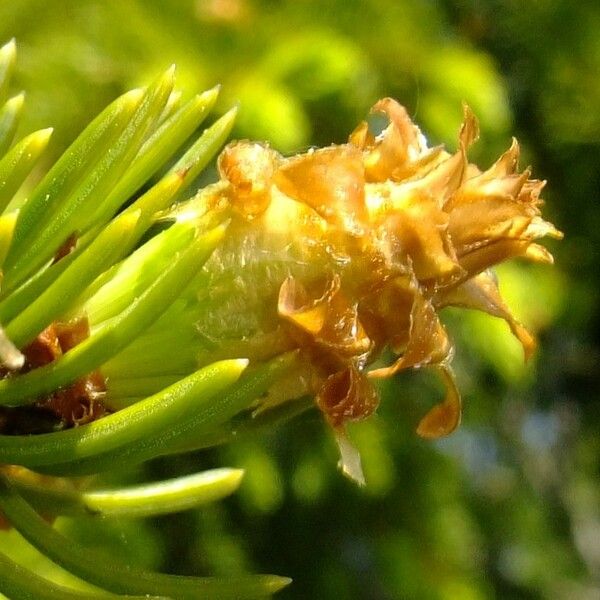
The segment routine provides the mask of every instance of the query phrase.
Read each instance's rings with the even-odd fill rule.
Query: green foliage
[[[91,466],[93,473],[147,460],[189,444],[189,430],[220,439],[220,429],[236,414],[247,409],[277,374],[294,360],[283,356],[252,369],[250,375],[237,382],[250,361],[241,358],[212,362],[199,369],[195,363],[182,373],[180,364],[166,377],[153,378],[151,390],[143,379],[134,385],[138,398],[128,398],[128,405],[100,419],[94,413],[106,388],[94,382],[94,372],[157,322],[168,328],[164,315],[177,318],[193,332],[194,323],[181,318],[197,292],[191,284],[223,236],[227,227],[214,218],[210,227],[200,219],[171,218],[166,232],[147,233],[177,192],[189,184],[222,146],[236,112],[230,111],[200,135],[157,183],[121,211],[129,199],[193,132],[216,99],[217,89],[207,91],[176,111],[180,95],[174,91],[174,68],[170,68],[150,86],[121,95],[84,130],[38,184],[20,199],[18,193],[33,161],[25,151],[43,150],[49,130],[30,135],[11,149],[23,103],[23,95],[7,100],[0,112],[0,141],[6,154],[2,159],[1,270],[0,303],[4,328],[0,326],[0,399],[2,427],[0,438],[0,505],[3,517],[46,557],[99,590],[67,577],[67,586],[62,586],[60,571],[50,570],[47,580],[0,553],[0,590],[14,600],[27,599],[136,597],[193,598],[263,598],[290,583],[282,577],[239,574],[222,578],[182,577],[137,569],[62,536],[20,495],[31,495],[42,513],[67,513],[133,517],[161,515],[186,510],[221,498],[238,488],[241,470],[199,473],[191,476],[102,491],[81,490],[85,482],[42,476],[43,472],[71,475]],[[0,88],[4,91],[14,68],[15,46],[13,40],[0,49]],[[59,418],[35,425],[40,399],[68,403]],[[5,424],[20,413],[26,430]],[[103,318],[93,311],[94,303],[105,312]],[[91,304],[91,320],[87,318],[85,304]]]

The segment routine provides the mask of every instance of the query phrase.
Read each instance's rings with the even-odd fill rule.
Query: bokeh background
[[[485,167],[517,136],[523,147],[522,166],[532,163],[536,177],[547,179],[545,215],[565,232],[565,241],[549,244],[557,260],[554,268],[513,263],[498,268],[504,294],[518,316],[539,335],[540,349],[532,363],[523,366],[521,351],[505,324],[481,315],[449,312],[444,319],[458,346],[455,365],[465,402],[463,425],[453,437],[433,443],[415,437],[415,423],[441,394],[437,382],[425,373],[406,373],[385,384],[380,414],[352,431],[363,455],[368,486],[361,490],[338,474],[336,447],[317,413],[311,411],[276,429],[213,452],[154,462],[142,472],[114,473],[114,479],[184,473],[215,465],[243,466],[248,471],[238,495],[216,506],[152,521],[104,523],[101,528],[85,521],[60,521],[59,526],[88,543],[103,545],[126,560],[178,573],[274,572],[294,577],[294,584],[278,596],[283,599],[363,600],[600,599],[600,448],[598,267],[600,224],[600,4],[562,0],[402,0],[52,0],[0,0],[0,42],[17,37],[19,53],[16,84],[28,93],[23,132],[50,125],[56,127],[50,154],[56,157],[94,115],[119,93],[146,82],[170,63],[178,63],[178,84],[190,94],[223,83],[217,114],[238,102],[241,107],[234,137],[267,140],[285,154],[343,140],[379,96],[394,96],[404,104],[432,142],[454,146],[465,100],[480,118],[482,136],[471,156]],[[35,561],[38,570],[64,577],[25,546],[14,532],[0,535],[0,543],[23,560]]]

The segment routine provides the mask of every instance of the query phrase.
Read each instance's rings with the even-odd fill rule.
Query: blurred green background
[[[359,490],[336,471],[337,451],[317,412],[308,413],[270,433],[213,452],[157,462],[125,477],[184,473],[215,465],[243,466],[248,472],[237,496],[217,506],[147,522],[90,523],[61,521],[59,526],[91,544],[109,546],[124,559],[179,573],[273,572],[294,577],[294,584],[279,596],[283,599],[387,600],[400,599],[600,599],[600,485],[599,318],[598,305],[600,209],[600,5],[559,0],[436,0],[284,0],[1,0],[0,5],[0,43],[16,36],[19,54],[15,85],[28,92],[23,132],[50,125],[56,127],[50,154],[55,158],[94,115],[120,92],[146,82],[171,62],[178,63],[178,84],[190,94],[222,82],[221,113],[238,101],[241,107],[234,137],[268,140],[285,154],[343,140],[378,97],[393,96],[406,106],[432,143],[444,142],[454,148],[464,100],[480,118],[482,135],[471,156],[485,167],[517,136],[523,147],[522,166],[532,163],[536,177],[547,179],[545,215],[566,233],[564,242],[550,245],[558,263],[554,268],[513,263],[499,269],[504,294],[518,316],[540,336],[540,350],[532,363],[524,367],[520,348],[503,324],[481,315],[449,312],[444,318],[457,344],[455,366],[466,405],[461,429],[448,439],[432,443],[415,437],[415,423],[441,394],[437,382],[425,373],[406,373],[385,384],[380,415],[354,428],[353,434],[362,451],[368,486]],[[26,558],[15,532],[0,535],[0,543]],[[38,561],[38,571],[54,572],[51,565]]]

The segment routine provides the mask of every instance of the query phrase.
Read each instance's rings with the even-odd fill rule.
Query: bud
[[[362,122],[350,136],[348,142],[285,158],[266,145],[243,141],[230,144],[219,157],[220,183],[201,192],[196,202],[232,217],[228,238],[205,265],[207,292],[200,293],[201,314],[197,327],[219,347],[262,360],[290,348],[300,348],[304,366],[298,373],[297,394],[311,393],[340,440],[344,456],[349,453],[343,431],[347,422],[368,417],[379,403],[371,380],[394,375],[406,369],[430,367],[439,372],[447,390],[446,398],[423,417],[416,432],[425,438],[435,438],[451,433],[460,422],[461,402],[450,365],[453,348],[438,313],[445,305],[478,309],[506,320],[529,357],[536,345],[531,334],[515,319],[501,299],[492,266],[515,256],[550,263],[552,256],[536,240],[547,235],[559,239],[562,234],[540,216],[540,194],[545,182],[531,179],[529,169],[518,172],[519,147],[517,141],[485,172],[467,160],[468,147],[478,138],[478,121],[466,106],[457,151],[453,155],[441,147],[429,148],[424,136],[397,102],[389,98],[378,101],[371,111],[386,115],[390,125],[376,138]],[[370,368],[386,348],[398,357],[386,367]],[[266,408],[282,399],[275,393],[276,400],[266,398]],[[359,469],[349,469],[360,480]]]

